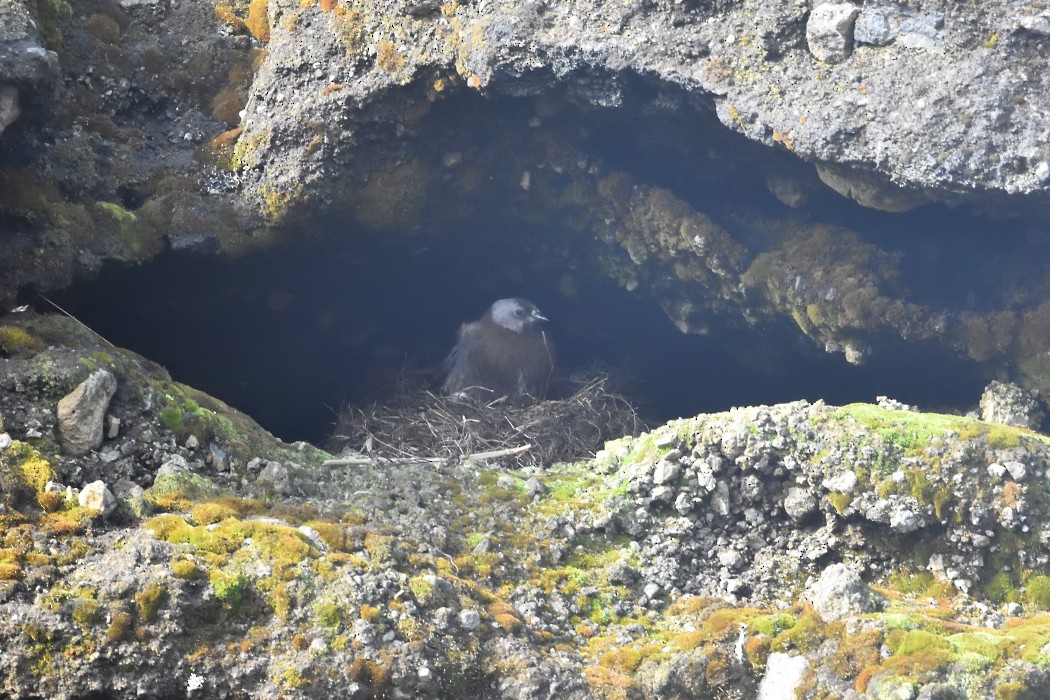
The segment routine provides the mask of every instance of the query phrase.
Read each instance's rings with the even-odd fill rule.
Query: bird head
[[[517,333],[523,333],[548,319],[541,314],[536,306],[527,300],[521,298],[500,299],[491,306],[490,311],[492,319],[497,325]]]

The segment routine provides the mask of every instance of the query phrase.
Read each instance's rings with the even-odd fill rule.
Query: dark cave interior
[[[173,251],[137,267],[108,263],[95,278],[53,295],[56,302],[104,337],[166,366],[174,377],[243,410],[281,438],[321,443],[331,430],[339,405],[381,401],[400,377],[417,386],[437,386],[436,369],[454,341],[458,324],[474,319],[495,299],[516,295],[532,299],[549,318],[563,375],[601,366],[620,378],[619,389],[637,404],[649,423],[737,406],[805,399],[837,403],[872,401],[881,394],[931,410],[960,411],[974,407],[989,376],[986,368],[955,358],[942,347],[902,342],[882,348],[862,366],[850,366],[840,354],[826,354],[788,321],[749,327],[741,318],[711,318],[705,335],[682,335],[655,302],[617,286],[596,267],[579,264],[579,257],[537,259],[537,250],[560,246],[561,232],[507,216],[499,202],[475,202],[454,233],[441,230],[442,223],[402,235],[368,232],[337,214],[308,223],[315,235],[239,260]],[[1022,228],[960,207],[928,205],[903,215],[867,210],[823,188],[801,210],[789,210],[767,190],[760,160],[771,153],[730,134],[708,115],[652,115],[640,130],[637,112],[566,107],[547,120],[608,169],[626,169],[639,181],[664,186],[731,231],[740,209],[801,217],[849,227],[880,247],[900,254],[904,286],[915,299],[976,306],[988,297],[979,274],[989,257],[1026,244]],[[470,132],[473,144],[500,143],[496,129],[526,128],[536,109],[530,100],[469,98],[436,106],[421,141]],[[778,153],[772,158],[811,174],[811,168]],[[988,237],[989,227],[1018,233]]]

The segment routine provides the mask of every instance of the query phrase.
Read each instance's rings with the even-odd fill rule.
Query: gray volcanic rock
[[[724,125],[768,146],[780,143],[808,162],[847,165],[861,177],[935,199],[969,197],[981,192],[1047,195],[1050,186],[1050,154],[1045,137],[1050,111],[1050,90],[1046,89],[1048,53],[1038,19],[1010,6],[926,3],[921,13],[880,6],[866,7],[860,18],[860,43],[850,55],[856,7],[829,19],[837,49],[821,38],[807,47],[802,35],[825,24],[822,16],[843,5],[823,4],[810,11],[805,5],[756,0],[734,3],[488,3],[455,5],[442,12],[420,12],[416,5],[389,1],[359,4],[352,25],[337,13],[303,9],[289,0],[271,3],[271,35],[267,59],[252,89],[242,137],[260,141],[248,171],[261,182],[285,191],[295,182],[324,189],[323,173],[330,172],[337,154],[370,127],[360,114],[389,105],[380,98],[427,75],[454,70],[469,86],[493,94],[530,95],[563,87],[571,98],[606,107],[624,105],[618,75],[635,74],[709,98]],[[349,119],[359,127],[341,132],[323,153],[307,152],[306,122],[331,123]],[[839,187],[866,205],[881,206],[867,196]],[[818,59],[841,61],[821,68]]]
[[[1038,428],[1045,415],[1037,400],[1031,393],[1014,384],[993,381],[986,388],[980,400],[981,418],[986,421],[1033,429]]]
[[[81,456],[100,446],[103,439],[103,422],[111,399],[117,388],[117,379],[111,372],[104,370],[96,370],[72,392],[61,399],[57,407],[57,425],[63,451],[72,456]]]
[[[0,0],[0,135],[20,114],[25,101],[40,101],[46,98],[51,86],[58,76],[58,58],[55,53],[44,48],[38,28],[25,4],[17,0]]]
[[[852,51],[854,38],[854,24],[860,11],[859,7],[851,3],[823,3],[813,7],[806,28],[807,41],[810,52],[819,60],[829,63],[840,63],[846,60]]]

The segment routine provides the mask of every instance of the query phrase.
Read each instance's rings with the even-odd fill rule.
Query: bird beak
[[[540,314],[538,311],[532,311],[531,317],[535,320],[545,322],[549,320],[549,319]]]

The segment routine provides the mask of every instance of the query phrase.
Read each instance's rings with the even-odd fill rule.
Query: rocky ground
[[[1050,439],[1022,427],[912,411],[893,402],[837,407],[801,402],[697,416],[610,443],[592,461],[521,473],[478,463],[324,465],[327,455],[306,445],[281,445],[240,413],[171,380],[161,368],[100,341],[67,317],[25,315],[0,327],[0,487],[0,687],[11,698],[159,697],[792,698],[1037,698],[1050,691],[1050,600],[1045,521]],[[1035,403],[1023,392],[999,385],[985,396],[984,415],[1017,423],[1038,420]]]

